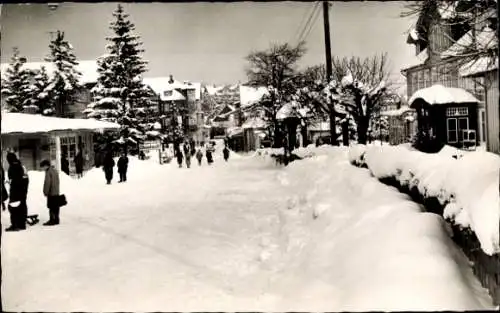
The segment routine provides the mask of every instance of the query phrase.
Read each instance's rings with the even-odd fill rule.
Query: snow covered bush
[[[373,146],[366,150],[364,160],[371,173],[378,178],[395,178],[400,184],[418,188],[419,193],[426,198],[437,198],[441,204],[445,206],[444,216],[460,227],[469,228],[474,232],[481,244],[482,250],[489,256],[500,252],[500,200],[499,191],[500,157],[494,154],[480,151],[467,153],[455,159],[456,151],[447,146],[438,154],[428,154],[398,146]],[[363,147],[355,147],[350,154],[351,163],[356,160],[356,156]]]

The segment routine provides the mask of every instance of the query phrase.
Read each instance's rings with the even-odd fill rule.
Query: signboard
[[[178,115],[180,116],[177,116],[177,121],[178,125],[182,126],[183,123],[182,116]]]
[[[154,140],[156,141],[146,141],[143,143],[139,145],[140,150],[160,150],[161,148],[161,142],[158,140]]]

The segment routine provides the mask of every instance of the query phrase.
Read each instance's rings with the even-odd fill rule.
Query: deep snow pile
[[[491,308],[491,300],[472,273],[466,258],[449,237],[443,219],[436,215],[422,212],[420,206],[393,188],[387,186],[370,176],[369,172],[350,165],[347,159],[347,152],[343,149],[329,147],[332,152],[327,155],[318,156],[290,164],[279,178],[291,194],[288,207],[281,212],[285,227],[283,231],[288,237],[288,252],[296,269],[295,279],[288,280],[286,286],[292,290],[298,285],[309,286],[311,277],[318,278],[317,294],[330,293],[332,305],[329,310],[341,311],[404,310],[461,310]],[[312,304],[298,309],[312,310]]]
[[[365,164],[376,178],[394,177],[403,185],[417,188],[424,197],[437,197],[441,204],[446,204],[444,215],[458,225],[465,228],[469,227],[477,236],[483,250],[486,254],[491,255],[500,252],[499,226],[500,220],[500,201],[498,189],[499,183],[500,157],[491,153],[481,151],[462,153],[450,147],[446,147],[438,154],[428,154],[396,146],[368,147],[359,146],[351,150],[349,158],[352,163]],[[457,159],[451,156],[459,155]]]

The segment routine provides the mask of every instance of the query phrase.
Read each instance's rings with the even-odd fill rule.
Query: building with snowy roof
[[[434,7],[430,1],[428,10],[434,10],[434,12],[427,12],[420,14],[414,28],[410,31],[406,42],[415,46],[415,56],[404,68],[401,72],[406,77],[407,85],[407,95],[410,97],[420,90],[437,84],[451,88],[459,88],[465,90],[479,101],[471,110],[475,110],[471,114],[462,116],[462,122],[455,123],[456,116],[450,116],[443,121],[449,141],[454,141],[454,134],[458,134],[456,140],[460,146],[463,140],[462,134],[472,126],[477,124],[477,144],[486,144],[490,151],[499,152],[497,145],[491,141],[493,137],[499,137],[495,127],[489,127],[487,123],[497,123],[487,118],[486,105],[487,91],[485,87],[485,71],[478,71],[482,73],[469,75],[463,67],[472,60],[467,55],[472,51],[485,51],[498,49],[498,38],[496,34],[497,16],[496,10],[486,9],[478,13],[477,21],[469,24],[470,16],[462,23],[456,22],[464,14],[470,14],[470,6],[474,2],[462,1],[454,1],[452,2],[436,2]],[[498,95],[492,95],[496,104],[496,108],[489,108],[498,112]],[[483,62],[495,63],[494,59],[490,58]],[[477,67],[487,67],[492,65],[477,64]],[[458,113],[466,111],[457,107]],[[497,116],[498,113],[494,113],[489,116]],[[494,133],[490,134],[492,128]]]
[[[159,113],[162,116],[161,121],[163,127],[167,129],[177,126],[181,126],[184,132],[187,136],[191,137],[197,142],[205,141],[208,136],[208,131],[204,124],[204,115],[201,109],[202,86],[200,82],[178,81],[171,75],[167,77],[144,78],[144,83],[152,88],[152,89],[159,97],[158,107]]]
[[[10,151],[16,153],[27,170],[40,170],[39,164],[42,160],[46,159],[51,161],[54,166],[59,170],[61,169],[62,160],[68,160],[70,174],[75,173],[74,159],[77,152],[81,150],[85,160],[84,165],[84,170],[88,170],[94,166],[94,149],[93,136],[95,132],[99,132],[107,130],[117,130],[120,126],[115,123],[105,122],[92,119],[88,119],[49,117],[36,114],[14,113],[2,112],[1,127],[2,159],[5,161],[6,154]]]

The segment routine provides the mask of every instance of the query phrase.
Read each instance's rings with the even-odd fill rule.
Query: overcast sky
[[[136,27],[136,33],[142,37],[145,59],[149,61],[149,71],[144,77],[173,76],[180,80],[202,81],[208,83],[233,83],[246,81],[244,56],[253,50],[265,49],[273,42],[294,42],[301,23],[314,6],[313,2],[285,2],[263,3],[254,2],[212,3],[128,3],[123,5]],[[1,54],[2,62],[8,62],[15,45],[31,61],[41,61],[48,51],[49,31],[63,30],[74,47],[76,55],[82,60],[94,59],[105,52],[105,36],[110,35],[108,25],[117,3],[63,3],[56,11],[50,11],[46,4],[19,5],[15,4],[3,4],[1,20],[2,26]],[[392,78],[404,83],[400,70],[412,56],[412,49],[405,42],[407,31],[413,21],[399,17],[403,4],[397,1],[390,2],[334,2],[330,12],[332,54],[340,56],[368,56],[385,51],[389,53],[392,70]],[[301,62],[302,66],[324,63],[324,39],[322,14],[319,14],[307,39],[308,52]]]

